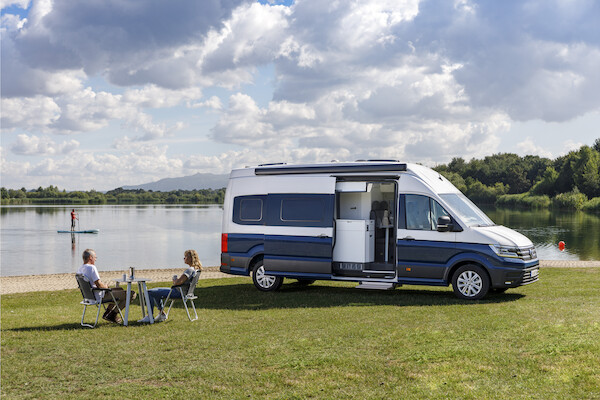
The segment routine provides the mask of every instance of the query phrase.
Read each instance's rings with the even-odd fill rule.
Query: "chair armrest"
[[[112,288],[92,288],[92,291],[112,291]]]
[[[173,285],[172,284],[171,289],[178,288],[182,287],[184,285]]]

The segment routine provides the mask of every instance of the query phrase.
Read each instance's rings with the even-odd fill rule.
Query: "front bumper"
[[[505,268],[495,270],[495,276],[492,277],[492,288],[511,288],[526,285],[537,282],[539,279],[539,262],[534,265],[523,269],[518,270]]]

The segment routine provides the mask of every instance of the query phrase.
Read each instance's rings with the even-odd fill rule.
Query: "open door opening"
[[[335,240],[333,252],[333,271],[335,275],[363,277],[392,278],[396,277],[396,250],[395,252],[397,217],[397,186],[395,181],[338,181],[336,185]]]

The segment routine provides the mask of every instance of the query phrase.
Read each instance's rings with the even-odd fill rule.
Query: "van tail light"
[[[221,237],[221,252],[223,253],[227,253],[228,251],[228,234],[224,233],[223,233]]]

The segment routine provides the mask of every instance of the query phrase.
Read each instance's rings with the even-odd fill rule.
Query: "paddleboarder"
[[[71,216],[71,231],[74,231],[75,229],[75,221],[78,220],[77,214],[76,214],[74,209],[72,209]]]

